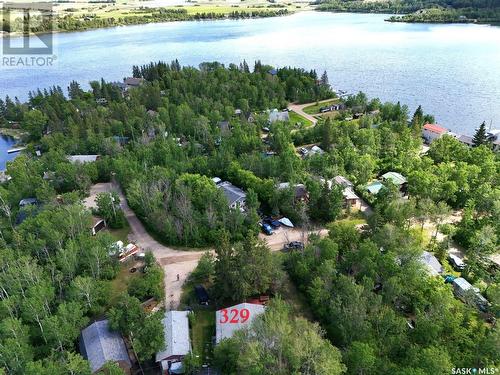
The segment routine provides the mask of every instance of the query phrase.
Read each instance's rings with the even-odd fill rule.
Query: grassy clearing
[[[320,108],[325,106],[333,104],[339,101],[339,99],[337,98],[325,102],[319,103],[317,103],[313,105],[308,106],[303,109],[304,112],[308,114],[315,114],[319,113]]]
[[[215,334],[215,311],[211,310],[196,310],[190,319],[191,325],[191,337],[194,355],[199,355],[204,363],[209,363],[212,357],[213,351],[212,338]]]
[[[119,296],[125,292],[131,280],[138,278],[142,276],[141,272],[137,271],[133,273],[130,272],[131,264],[120,264],[120,270],[115,278],[109,283],[111,283],[109,303],[110,306],[114,305],[118,300]]]
[[[131,230],[129,225],[127,224],[124,228],[118,229],[112,229],[108,228],[108,230],[112,237],[116,239],[116,241],[121,241],[126,245],[128,242],[128,234],[129,236]]]
[[[289,113],[290,123],[294,125],[295,125],[298,123],[302,124],[299,126],[300,128],[304,127],[308,127],[312,125],[312,122],[299,114],[293,111],[290,111]]]

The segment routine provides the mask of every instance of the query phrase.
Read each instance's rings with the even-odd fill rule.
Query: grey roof
[[[189,328],[188,311],[167,311],[163,320],[165,344],[165,348],[156,354],[156,363],[173,356],[182,356],[186,355],[191,351],[191,347],[189,335]]]
[[[478,292],[479,290],[471,285],[467,280],[461,277],[457,278],[456,277],[453,281],[454,286],[463,292],[464,292],[470,289],[475,290],[473,291]]]
[[[19,207],[22,207],[30,205],[37,205],[39,202],[37,198],[32,198],[34,197],[30,198],[25,198],[19,201]]]
[[[354,186],[353,183],[343,176],[342,176],[339,175],[334,177],[334,182],[344,187],[352,187]]]
[[[432,254],[426,251],[424,251],[422,256],[420,257],[420,261],[425,265],[426,265],[429,271],[432,275],[438,275],[442,273],[443,272],[443,268],[442,266],[436,257]]]
[[[216,311],[216,343],[218,343],[224,339],[232,337],[236,331],[244,328],[250,326],[254,319],[258,316],[264,313],[265,307],[261,305],[257,304],[247,303],[242,303],[237,305]],[[230,319],[234,317],[237,321],[236,323],[232,323],[229,321],[225,323],[222,323],[223,319],[223,310],[226,310],[228,318]],[[242,309],[247,309],[249,313],[248,319],[242,323],[241,320],[241,313]],[[238,310],[237,315],[231,311]]]
[[[108,320],[104,320],[100,321],[97,321],[82,330],[80,341],[80,350],[82,355],[89,361],[91,369],[93,373],[99,370],[106,362],[111,361],[115,362],[122,361],[126,363],[131,367],[130,359],[123,339],[120,333],[110,331],[108,325]]]
[[[139,86],[144,82],[144,78],[128,77],[124,79],[124,83],[129,86],[135,86],[133,87]]]
[[[272,122],[281,121],[289,121],[289,113],[286,111],[278,111],[277,109],[273,109],[269,114],[269,122],[274,123]]]
[[[225,181],[218,184],[217,187],[222,189],[228,201],[229,205],[232,205],[237,202],[243,202],[246,198],[246,193],[241,189],[235,186],[229,182]]]
[[[463,143],[467,145],[472,146],[473,144],[473,138],[471,136],[463,135],[459,135],[457,139],[462,143]]]
[[[219,121],[218,124],[218,126],[220,130],[222,133],[226,133],[230,131],[230,125],[229,121]]]
[[[84,164],[84,163],[95,162],[101,156],[99,155],[71,155],[66,158],[72,163],[76,163],[78,162]]]

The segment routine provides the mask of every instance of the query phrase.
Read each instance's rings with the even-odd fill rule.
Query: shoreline
[[[27,134],[27,133],[19,129],[15,129],[9,128],[0,127],[0,135],[7,136],[14,138],[17,142],[21,141],[23,136]]]

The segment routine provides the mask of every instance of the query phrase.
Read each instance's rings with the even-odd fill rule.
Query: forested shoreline
[[[244,332],[216,347],[213,364],[225,374],[381,374],[449,374],[453,367],[498,367],[500,295],[498,268],[491,264],[490,256],[498,252],[500,231],[500,158],[484,135],[477,134],[472,148],[445,134],[422,153],[422,128],[435,120],[420,107],[412,110],[400,103],[385,103],[361,93],[340,100],[330,88],[327,74],[290,67],[277,68],[257,61],[251,68],[246,61],[226,66],[217,62],[202,63],[196,69],[173,61],[132,67],[132,78],[120,82],[94,81],[87,92],[75,81],[65,90],[59,87],[31,92],[25,104],[14,98],[0,99],[0,126],[24,131],[27,149],[7,166],[8,180],[0,185],[0,367],[8,374],[91,374],[87,363],[78,352],[78,334],[89,322],[104,317],[132,343],[140,362],[151,363],[153,355],[163,347],[162,311],[151,313],[140,304],[151,298],[164,299],[162,269],[148,252],[141,277],[117,289],[115,282],[122,268],[109,251],[116,239],[108,233],[90,234],[92,214],[105,216],[112,227],[124,225],[117,194],[98,196],[98,210],[91,212],[81,204],[94,183],[118,181],[130,206],[158,241],[174,246],[215,248],[215,258],[203,257],[194,275],[196,282],[210,283],[217,307],[265,293],[275,296],[264,318],[255,325],[255,335]],[[304,234],[320,227],[330,230],[324,239],[311,235],[304,250],[291,251],[278,261],[265,242],[257,237],[260,222],[265,216],[289,218]],[[478,311],[472,299],[458,300],[441,276],[429,276],[419,260],[425,250],[435,255],[448,273],[466,278],[490,300],[487,311]],[[270,120],[270,110],[287,108],[289,103],[317,103],[326,98],[343,106],[313,125],[301,120]],[[284,271],[288,273],[311,309],[315,323],[295,315],[279,300]],[[371,207],[366,216],[345,206],[342,188],[326,183],[343,175]],[[377,195],[368,193],[366,186],[390,170],[405,175],[408,186],[404,197],[396,184],[387,182]],[[246,210],[232,209],[213,177],[233,184],[246,192]],[[463,245],[468,265],[458,273],[447,262],[447,250],[452,239]],[[95,155],[94,162],[70,162],[70,155]],[[304,156],[299,150],[315,146],[322,151]],[[446,219],[455,211],[461,218],[451,225]],[[302,185],[308,194],[298,197],[296,185]],[[307,338],[286,334],[290,331],[307,333]],[[22,199],[35,199],[36,204],[24,205]],[[279,346],[267,344],[279,337]]]

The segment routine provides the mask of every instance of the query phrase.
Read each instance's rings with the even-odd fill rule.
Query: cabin
[[[222,340],[233,337],[236,331],[250,326],[256,317],[257,317],[265,312],[265,308],[262,304],[248,303],[241,303],[241,304],[218,310],[216,313],[216,343],[219,344]]]
[[[276,109],[272,109],[274,110],[270,111],[268,119],[268,123],[271,124],[275,122],[280,121],[284,122],[289,121],[289,115],[288,111],[279,111]]]
[[[124,84],[128,87],[137,87],[141,86],[144,82],[145,81],[144,78],[130,77],[126,77],[128,78],[124,78]]]
[[[317,145],[313,145],[308,152],[308,154],[309,156],[314,155],[323,155],[325,151],[318,146]]]
[[[229,207],[232,209],[238,209],[243,212],[245,210],[246,200],[246,193],[241,189],[235,186],[227,181],[217,183],[217,187],[222,190],[228,202]]]
[[[333,180],[328,180],[320,179],[321,184],[327,183],[329,189],[332,189],[333,184],[338,185],[342,187],[343,196],[344,200],[343,205],[344,208],[355,209],[361,209],[361,199],[354,191],[354,187],[353,183],[346,178],[340,175],[334,177]]]
[[[384,182],[388,182],[389,181],[395,185],[398,186],[400,191],[403,195],[403,196],[407,195],[408,187],[407,179],[404,176],[397,172],[393,172],[391,171],[382,175],[381,178]]]
[[[494,129],[489,131],[488,131],[486,135],[488,140],[492,143],[492,149],[497,152],[500,151],[500,129]]]
[[[155,357],[156,362],[160,363],[162,374],[168,374],[175,373],[172,369],[179,369],[179,366],[185,356],[191,352],[191,346],[189,332],[189,328],[188,311],[167,311],[162,321],[163,325],[165,346],[163,350],[157,353]]]
[[[109,330],[109,324],[108,320],[101,320],[93,323],[81,331],[79,342],[80,353],[89,362],[92,373],[94,374],[100,371],[107,362],[114,362],[123,370],[125,374],[131,374],[131,370],[132,364],[124,341],[120,333]]]
[[[73,164],[79,164],[77,163],[84,164],[94,162],[100,159],[100,155],[70,155],[66,157],[68,161]]]
[[[423,126],[422,133],[422,137],[424,138],[425,142],[429,144],[436,139],[439,138],[445,134],[448,133],[448,129],[436,124],[430,124],[428,123]]]
[[[432,254],[426,251],[424,251],[422,255],[419,259],[420,262],[425,266],[427,271],[433,276],[437,276],[443,273],[443,268],[441,264],[437,258]]]
[[[277,185],[278,190],[290,189],[288,188],[292,187],[294,190],[294,201],[297,202],[308,202],[309,200],[309,193],[307,190],[306,186],[303,184],[296,184],[292,186],[289,182],[284,182]]]
[[[463,135],[458,135],[457,138],[458,141],[465,145],[469,147],[473,147],[473,139],[471,136]]]

